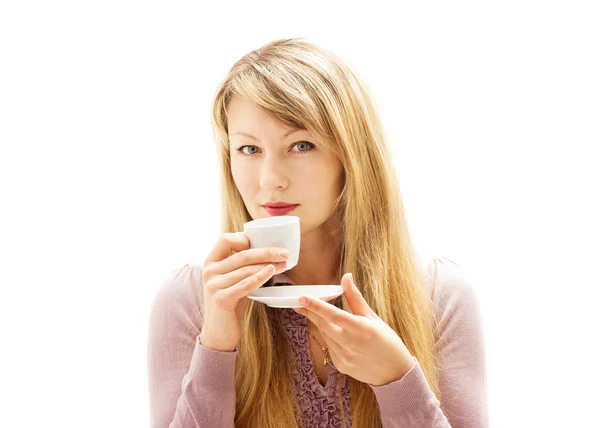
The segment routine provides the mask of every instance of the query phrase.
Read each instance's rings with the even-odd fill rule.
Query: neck
[[[338,270],[340,261],[339,246],[339,237],[325,231],[324,232],[325,224],[322,227],[302,236],[301,250],[299,256],[298,264],[293,268],[285,273],[295,284],[302,285],[339,285]]]

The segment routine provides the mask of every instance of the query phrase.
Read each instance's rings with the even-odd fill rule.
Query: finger
[[[299,313],[307,317],[311,322],[317,326],[322,333],[325,333],[339,344],[345,344],[347,340],[348,331],[337,325],[330,323],[316,314],[311,312],[304,309],[294,309]]]
[[[257,264],[271,264],[286,261],[288,257],[284,255],[289,253],[286,249],[274,247],[267,247],[263,248],[254,248],[241,251],[222,260],[211,264],[210,268],[211,272],[218,274],[223,274],[245,266]]]
[[[341,361],[341,357],[343,354],[343,350],[341,346],[331,337],[325,332],[321,331],[321,334],[325,342],[326,342],[327,348],[336,365]]]
[[[250,244],[248,239],[244,234],[226,233],[221,235],[215,244],[212,250],[207,257],[205,261],[205,266],[211,263],[220,261],[230,256],[232,251],[239,252],[250,248]]]
[[[309,313],[314,313],[328,322],[338,326],[348,331],[357,333],[364,332],[366,328],[364,321],[361,317],[354,315],[320,299],[309,296],[302,296],[305,300],[306,304],[304,307]],[[301,297],[298,303],[302,304],[303,301]]]
[[[329,353],[331,360],[335,366],[337,370],[341,373],[346,374],[340,366],[342,366],[341,360],[338,354],[332,351]]]
[[[252,265],[244,266],[233,271],[221,275],[217,275],[211,282],[211,287],[214,289],[221,289],[230,287],[251,276],[256,274],[269,265],[270,264],[258,264]],[[280,262],[278,263],[269,263],[275,267],[275,272],[286,270],[286,262]]]
[[[355,284],[351,273],[347,273],[342,278],[341,284],[344,292],[344,295],[353,314],[366,316],[371,318],[374,313],[362,295],[362,294]]]
[[[216,305],[225,310],[233,310],[236,306],[239,300],[246,296],[269,280],[273,276],[275,269],[273,265],[268,265],[255,274],[243,280],[232,286],[222,290],[214,296]]]

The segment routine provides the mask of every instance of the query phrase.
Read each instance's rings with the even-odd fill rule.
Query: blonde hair
[[[307,129],[325,146],[335,153],[343,165],[345,172],[344,188],[336,204],[334,215],[338,222],[341,239],[339,277],[345,272],[352,272],[355,282],[369,305],[402,339],[411,353],[417,358],[434,393],[439,394],[436,362],[434,353],[433,306],[422,267],[412,245],[395,172],[385,141],[383,128],[368,89],[348,66],[332,53],[306,40],[296,38],[277,40],[247,54],[235,63],[217,90],[213,105],[212,119],[222,175],[223,233],[242,230],[243,223],[252,219],[233,181],[230,160],[227,113],[228,103],[234,95],[257,103],[282,124]],[[278,316],[278,310],[250,302],[244,320],[236,367],[236,427],[297,427],[302,425],[289,368],[294,358]],[[378,404],[370,386],[345,375],[340,381],[350,381],[353,426],[363,428],[381,427],[381,420]],[[350,310],[344,299],[344,309]]]

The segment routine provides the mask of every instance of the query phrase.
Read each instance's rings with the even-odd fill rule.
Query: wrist
[[[400,363],[395,366],[395,370],[391,373],[385,378],[381,379],[381,381],[371,385],[376,386],[383,386],[400,380],[413,368],[416,363],[415,359],[412,355],[408,354],[407,358],[402,358]]]
[[[203,330],[200,334],[199,339],[200,345],[206,348],[214,351],[225,352],[234,352],[236,349],[236,345],[227,344],[221,341],[216,340],[208,333]]]

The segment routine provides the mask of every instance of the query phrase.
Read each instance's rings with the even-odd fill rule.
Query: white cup
[[[273,216],[255,220],[245,223],[243,232],[236,232],[239,234],[243,234],[248,238],[251,248],[278,247],[287,249],[290,253],[286,263],[286,270],[292,269],[298,262],[300,246],[300,219],[296,216]]]

